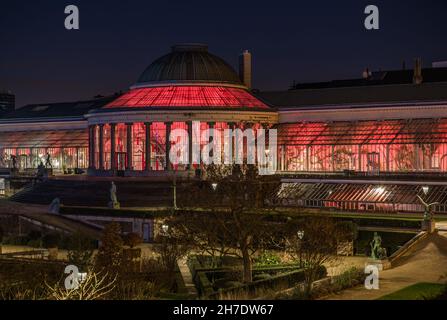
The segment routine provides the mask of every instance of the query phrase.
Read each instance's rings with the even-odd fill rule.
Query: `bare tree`
[[[175,233],[175,237],[183,243],[191,244],[195,252],[208,255],[212,257],[212,267],[218,267],[221,261],[223,256],[229,253],[231,249],[228,245],[228,241],[224,238],[224,234],[222,234],[220,225],[214,222],[214,213],[204,212],[184,212],[175,216],[169,221],[167,222],[171,229]]]
[[[304,273],[305,295],[309,297],[312,287],[312,283],[320,278],[323,267],[326,264],[332,263],[337,261],[337,245],[340,239],[344,239],[346,236],[344,233],[346,228],[340,228],[332,217],[321,216],[309,216],[293,224],[289,230],[287,242],[288,250],[292,257],[303,261]],[[299,230],[302,232],[297,232]]]
[[[158,243],[153,248],[154,252],[158,254],[158,263],[162,270],[165,275],[165,286],[170,290],[176,290],[176,279],[175,275],[177,271],[178,267],[178,260],[186,256],[190,250],[191,244],[182,240],[185,240],[173,234],[174,231],[171,227],[166,233],[158,237],[157,241]]]
[[[115,288],[116,276],[111,278],[107,273],[103,274],[99,273],[92,272],[87,274],[87,276],[84,280],[80,282],[78,287],[73,289],[66,289],[62,287],[59,283],[51,286],[46,283],[49,293],[48,299],[63,300],[96,300],[105,298],[108,294],[112,292]]]
[[[101,240],[102,244],[99,248],[98,252],[95,258],[95,269],[99,271],[106,271],[109,275],[114,276],[120,272],[122,268],[123,258],[123,246],[124,244],[121,235],[121,226],[116,222],[109,223],[104,229]]]
[[[203,215],[204,222],[193,224],[192,230],[196,232],[190,239],[197,245],[206,251],[218,252],[222,255],[230,252],[242,258],[243,264],[243,282],[252,282],[252,257],[260,249],[265,248],[266,241],[270,239],[271,226],[266,221],[266,216],[255,212],[263,206],[263,200],[266,194],[278,185],[278,181],[274,178],[258,175],[256,167],[252,165],[240,166],[242,165],[222,166],[209,165],[206,169],[207,182],[202,182],[195,188],[190,197],[190,203],[195,206],[202,205],[208,210]]]

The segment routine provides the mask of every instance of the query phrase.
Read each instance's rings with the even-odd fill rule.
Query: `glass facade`
[[[145,168],[146,162],[146,138],[145,123],[134,123],[132,126],[132,158],[133,170],[141,171],[147,169]]]
[[[281,171],[302,172],[339,172],[347,170],[367,173],[394,172],[404,173],[409,172],[447,171],[447,119],[415,119],[411,120],[397,120],[315,123],[299,123],[279,125],[278,140],[280,155],[280,167]]]
[[[346,211],[365,211],[391,213],[422,213],[425,209],[418,198],[418,195],[430,203],[436,203],[433,207],[433,212],[445,214],[447,211],[447,196],[446,198],[447,187],[442,185],[430,186],[426,195],[420,185],[415,185],[352,183],[309,183],[305,182],[297,183],[286,182],[281,184],[280,188],[270,196],[271,205],[278,205],[294,207],[304,207],[327,208]]]
[[[62,130],[56,131],[0,132],[0,167],[7,168],[16,168],[20,170],[32,169],[36,169],[41,163],[47,167],[59,171],[72,171],[77,168],[84,169],[88,169],[88,134],[87,130]]]
[[[196,131],[185,122],[152,122],[148,133],[146,123],[139,122],[131,124],[121,123],[114,125],[115,131],[115,149],[114,153],[115,161],[115,170],[121,171],[125,170],[138,171],[166,171],[168,157],[167,150],[178,159],[175,163],[170,163],[171,169],[181,171],[201,166],[197,163],[190,163],[191,158],[189,154],[193,141],[200,146],[200,159],[205,147],[214,140],[204,132],[211,128],[219,132],[215,140],[220,136],[219,141],[216,140],[213,152],[219,152],[223,162],[225,149],[228,148],[229,140],[225,139],[224,130],[230,128],[229,124],[224,122],[209,123],[201,121]],[[111,170],[111,124],[93,126],[95,146],[95,169],[106,170]],[[247,162],[248,153],[247,144],[247,138],[243,138],[244,146],[241,150],[244,161]],[[100,128],[103,128],[103,145],[97,142],[100,138]],[[98,167],[99,159],[103,159],[103,167]],[[167,144],[167,137],[171,133],[172,139]],[[256,130],[261,125],[254,125],[253,127],[256,136]],[[147,156],[149,160],[150,167],[146,168]],[[149,135],[150,143],[148,144],[146,140]],[[191,142],[189,138],[190,133],[193,137]],[[149,144],[151,150],[145,150]],[[233,144],[237,143],[236,139],[233,139]],[[238,126],[243,130],[243,124]],[[255,150],[253,150],[253,156],[255,156]],[[211,152],[210,156],[215,156]],[[131,158],[131,163],[127,162]]]

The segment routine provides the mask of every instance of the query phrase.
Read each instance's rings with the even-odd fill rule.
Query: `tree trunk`
[[[306,298],[310,298],[312,290],[312,285],[315,280],[316,280],[316,276],[318,268],[316,269],[312,266],[313,267],[308,267],[309,269],[305,271],[305,284],[304,293]]]
[[[243,275],[243,281],[246,283],[252,282],[252,263],[248,248],[248,246],[244,244],[241,248],[241,250],[243,261],[243,266],[244,270]]]

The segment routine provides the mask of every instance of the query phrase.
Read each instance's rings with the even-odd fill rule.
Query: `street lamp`
[[[215,182],[211,184],[213,191],[216,191],[218,186],[218,183]]]
[[[165,224],[164,223],[161,227],[163,235],[167,236],[166,235],[168,234],[169,226]]]
[[[428,197],[427,196],[429,191],[429,187],[428,186],[424,186],[423,185],[422,190],[424,194],[424,200],[421,196],[417,195],[418,198],[424,207],[424,229],[425,229],[429,232],[433,232],[434,230],[433,216],[432,211],[432,207],[439,204],[439,202],[428,203],[427,199]]]
[[[177,168],[174,168],[173,173],[173,209],[176,210],[178,209],[177,204],[177,184],[176,182]]]
[[[302,240],[304,236],[304,230],[298,230],[297,232],[297,236],[299,240],[298,239],[299,247],[299,263],[301,269],[302,267]]]

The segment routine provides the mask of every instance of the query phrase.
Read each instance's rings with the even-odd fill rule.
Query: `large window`
[[[411,120],[398,120],[316,123],[306,123],[284,124],[279,126],[278,145],[283,146],[280,150],[284,165],[282,170],[293,171],[309,171],[338,172],[346,170],[360,171],[370,174],[378,174],[382,172],[388,172],[447,171],[447,119],[415,119]]]
[[[0,143],[2,146],[0,149],[0,167],[9,168],[15,167],[19,170],[36,169],[41,163],[52,168],[56,171],[74,171],[69,169],[81,168],[86,169],[88,166],[88,130],[55,130],[53,131],[35,131],[13,132],[0,132]]]
[[[127,125],[122,123],[116,125],[115,140],[115,156],[116,166],[117,170],[125,170],[127,166]]]
[[[164,123],[160,122],[156,122],[151,124],[151,170],[164,170],[166,162],[166,127]]]
[[[111,127],[109,124],[105,124],[103,128],[103,150],[104,148],[103,157],[103,166],[105,170],[110,170],[111,168]]]
[[[144,123],[134,123],[132,126],[132,158],[133,170],[139,170],[137,171],[145,170],[145,152],[146,146],[146,127]]]

